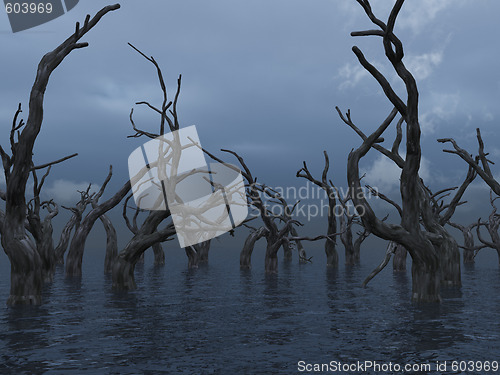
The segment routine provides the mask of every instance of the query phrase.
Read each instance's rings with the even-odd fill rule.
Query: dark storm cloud
[[[126,179],[128,154],[142,143],[125,137],[132,133],[127,117],[135,101],[146,100],[159,104],[161,96],[153,66],[126,45],[130,41],[146,53],[155,57],[163,69],[172,98],[178,74],[184,74],[179,107],[180,118],[184,126],[195,124],[205,147],[215,151],[226,146],[240,152],[261,181],[273,185],[296,184],[295,173],[305,159],[317,174],[322,168],[322,150],[329,150],[336,182],[344,186],[346,155],[360,140],[339,121],[334,107],[350,108],[359,126],[368,131],[376,127],[391,108],[375,82],[358,65],[350,49],[355,42],[385,72],[391,72],[382,55],[380,39],[351,39],[349,31],[371,27],[356,1],[261,0],[257,1],[133,1],[123,2],[121,9],[108,15],[85,39],[91,47],[72,53],[55,72],[47,90],[45,120],[36,148],[36,160],[43,162],[77,151],[80,157],[54,169],[53,181],[63,179],[77,183],[86,181],[101,182],[110,163],[115,166],[117,187]],[[499,53],[495,34],[491,33],[500,5],[497,1],[412,1],[408,0],[399,20],[398,32],[406,47],[406,61],[419,80],[424,149],[432,174],[444,176],[437,184],[456,184],[466,170],[460,161],[443,153],[434,138],[454,135],[473,151],[476,147],[472,136],[476,126],[481,126],[488,135],[488,146],[496,147],[500,80],[497,65]],[[86,13],[94,13],[103,5],[101,1],[83,1],[67,15],[30,31],[11,34],[5,14],[0,17],[1,66],[0,117],[2,134],[7,134],[12,115],[19,101],[26,107],[28,94],[39,58],[63,40],[74,27],[74,22],[83,20]],[[157,118],[136,107],[138,125],[151,130],[157,130]],[[371,153],[363,168],[376,167],[377,154]],[[391,1],[374,2],[375,9],[385,12]],[[397,89],[402,90],[396,79],[390,78]]]

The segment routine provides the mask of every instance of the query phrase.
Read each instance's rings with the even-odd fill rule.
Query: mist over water
[[[298,362],[314,363],[372,361],[383,363],[431,363],[457,360],[492,361],[500,358],[500,319],[500,295],[494,291],[500,283],[500,270],[494,253],[487,250],[474,267],[462,267],[463,288],[442,290],[443,304],[417,306],[410,302],[411,274],[394,274],[389,266],[364,289],[359,285],[379,260],[384,249],[362,248],[362,265],[347,268],[341,263],[337,271],[327,269],[320,243],[309,249],[309,254],[314,256],[312,264],[300,265],[295,257],[291,263],[279,262],[279,275],[264,275],[263,244],[255,249],[252,271],[239,271],[239,249],[218,249],[215,242],[210,253],[210,264],[189,271],[182,249],[170,249],[166,243],[166,267],[153,267],[151,254],[147,254],[145,264],[136,268],[137,291],[117,294],[111,290],[111,280],[103,275],[103,253],[89,248],[84,259],[83,279],[65,280],[62,268],[58,270],[54,282],[44,290],[44,304],[39,307],[0,308],[0,374],[66,374],[70,373],[119,374],[298,374]],[[9,263],[3,253],[0,257],[0,301],[6,302],[9,289]]]

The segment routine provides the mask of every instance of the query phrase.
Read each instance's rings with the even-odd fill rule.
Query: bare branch
[[[378,197],[395,207],[401,218],[402,216],[402,210],[401,208],[397,203],[375,189],[373,188],[369,185],[365,185],[369,191],[373,194]]]
[[[54,161],[40,165],[32,167],[31,170],[37,170],[45,168],[62,162],[64,161],[72,158],[78,156],[78,153],[75,153],[70,155]]]
[[[387,249],[384,257],[382,261],[367,277],[362,283],[362,287],[365,288],[370,281],[379,273],[386,267],[389,262],[391,257],[395,252],[397,245],[395,242],[390,242],[390,243]]]
[[[440,143],[449,143],[453,146],[454,150],[442,150],[445,152],[455,154],[464,160],[468,165],[474,169],[477,173],[484,181],[495,193],[495,194],[500,196],[500,185],[493,176],[488,164],[490,162],[486,159],[486,155],[484,152],[484,143],[481,136],[480,130],[478,127],[476,130],[479,147],[479,155],[475,160],[466,150],[459,147],[457,143],[454,139],[450,138],[444,138],[436,140]],[[479,164],[479,160],[481,161],[482,167]]]

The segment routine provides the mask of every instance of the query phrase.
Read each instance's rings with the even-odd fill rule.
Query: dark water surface
[[[472,268],[463,268],[463,288],[443,291],[443,304],[418,307],[410,303],[411,280],[409,275],[394,275],[389,267],[365,289],[358,286],[379,259],[363,257],[362,266],[351,268],[339,267],[338,271],[327,270],[320,250],[316,255],[313,264],[281,263],[278,276],[265,277],[262,255],[256,254],[253,271],[239,271],[238,253],[213,249],[209,265],[194,271],[187,271],[185,257],[179,249],[174,256],[167,251],[167,265],[162,268],[152,267],[150,258],[136,271],[138,291],[116,294],[111,291],[110,280],[102,275],[102,255],[86,254],[83,280],[79,281],[65,279],[60,269],[52,285],[45,289],[43,307],[0,308],[0,374],[36,373],[63,374],[76,373],[113,374],[299,374],[297,362],[314,363],[372,361],[383,363],[431,363],[448,360],[447,371],[430,373],[487,373],[478,371],[451,372],[451,361],[469,360],[480,361],[500,360],[500,271],[495,257]],[[9,264],[3,255],[0,264],[0,300],[3,305],[8,296]],[[365,372],[324,372],[329,373],[376,373]]]

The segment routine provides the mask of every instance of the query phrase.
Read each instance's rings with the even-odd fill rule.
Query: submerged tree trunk
[[[80,223],[79,222],[78,218],[74,213],[70,219],[63,228],[58,244],[54,251],[55,253],[55,260],[57,264],[64,264],[64,255],[69,245],[71,236],[71,232],[76,225]]]
[[[208,254],[210,247],[211,240],[209,240],[201,243],[186,247],[185,251],[188,258],[188,268],[198,268],[200,263],[208,263]]]
[[[173,224],[170,224],[162,230],[157,230],[158,225],[166,218],[171,215],[169,211],[154,211],[148,216],[138,232],[118,255],[114,263],[112,273],[113,289],[118,290],[131,290],[136,288],[134,273],[135,267],[141,255],[150,247],[156,243],[163,242],[176,233]]]
[[[199,263],[204,263],[204,264],[208,263],[208,258],[211,242],[211,240],[207,240],[197,245],[197,250],[199,259]]]
[[[118,251],[117,236],[116,231],[111,221],[107,216],[108,215],[103,214],[99,218],[103,224],[106,234],[106,249],[104,265],[104,273],[108,274],[112,272],[113,264],[116,258]]]
[[[285,243],[282,245],[284,257],[285,262],[286,261],[291,261],[293,257],[293,251],[291,246],[288,246],[290,245]]]
[[[100,204],[91,210],[82,221],[75,233],[71,241],[66,261],[66,275],[71,277],[76,276],[81,276],[82,272],[82,261],[86,240],[93,226],[100,216],[104,214],[117,205],[125,196],[131,188],[130,181],[127,181],[123,187],[111,198],[105,202]]]
[[[240,268],[251,268],[251,258],[255,245],[258,240],[266,235],[267,231],[266,227],[260,227],[258,230],[252,231],[246,239],[242,250],[240,254]]]
[[[7,222],[4,223],[2,238],[2,245],[5,249],[11,263],[11,283],[10,294],[6,304],[11,305],[26,304],[37,305],[41,304],[41,292],[43,284],[42,263],[41,259],[32,240],[24,232],[24,217],[23,220],[23,230],[16,233],[15,226],[11,225]]]
[[[416,302],[437,302],[441,301],[440,294],[440,286],[441,280],[439,270],[437,267],[433,267],[432,263],[426,264],[414,261],[412,264],[412,300]]]
[[[357,264],[355,251],[353,243],[353,239],[352,230],[351,226],[345,221],[347,221],[345,217],[342,216],[340,226],[341,233],[340,237],[345,249],[345,265],[352,265]]]
[[[337,233],[336,211],[335,213],[336,205],[336,189],[331,180],[328,180],[329,160],[327,152],[323,151],[325,162],[321,180],[318,180],[313,177],[309,171],[305,161],[303,162],[303,166],[296,174],[297,177],[305,178],[319,187],[323,189],[327,196],[328,202],[328,210],[327,237],[325,243],[325,252],[327,259],[327,267],[338,267],[338,254],[336,248],[336,236],[333,235]],[[304,260],[306,257],[304,254]]]
[[[338,261],[339,257],[336,248],[336,237],[331,238],[329,237],[325,241],[325,252],[327,259],[327,267],[338,267]],[[328,222],[327,233],[327,237],[336,234],[337,226],[334,209],[336,203],[334,198],[333,203],[333,207],[329,205]]]
[[[164,265],[165,263],[165,256],[161,243],[156,243],[152,245],[153,253],[154,251],[154,265],[158,266],[160,265]]]
[[[463,256],[463,260],[464,264],[470,264],[475,263],[475,251],[473,250],[474,246],[474,241],[473,236],[471,231],[467,232],[469,233],[464,233],[464,241]]]
[[[103,8],[91,19],[89,15],[81,28],[78,22],[74,33],[61,44],[43,57],[39,63],[34,83],[29,98],[29,111],[26,123],[16,121],[22,107],[16,112],[10,134],[12,154],[10,157],[0,146],[0,151],[6,182],[6,207],[1,243],[11,263],[11,290],[7,303],[11,305],[18,304],[41,304],[41,291],[43,282],[41,258],[32,242],[25,232],[25,224],[27,209],[25,195],[28,178],[33,166],[32,157],[36,139],[40,131],[43,120],[43,101],[50,75],[73,50],[86,47],[88,43],[79,43],[80,39],[90,30],[94,27],[105,14],[119,8],[119,4]]]
[[[42,262],[42,274],[45,282],[52,282],[55,271],[56,260],[55,255],[53,244],[53,228],[50,220],[44,220],[41,230],[42,236],[38,245],[38,251],[40,255]]]
[[[185,252],[188,258],[188,267],[189,269],[198,268],[199,262],[199,255],[197,251],[192,247],[194,246],[189,246],[185,247]]]
[[[461,286],[461,277],[460,254],[456,240],[445,230],[441,226],[441,234],[443,239],[440,245],[436,245],[440,259],[441,284],[448,286]]]
[[[307,262],[308,260],[307,255],[303,246],[301,240],[294,240],[295,243],[297,248],[299,260],[299,262]],[[290,226],[290,234],[294,237],[299,237],[297,231],[294,226]],[[285,247],[290,248],[287,244],[288,243],[284,243],[283,245],[284,249]]]
[[[162,230],[154,232],[148,235],[144,234],[135,235],[125,247],[117,256],[113,265],[112,280],[113,278],[113,289],[118,290],[131,290],[136,289],[134,274],[135,267],[140,256],[150,247],[155,243],[160,242],[175,234],[175,229],[172,225]]]
[[[113,264],[112,273],[112,286],[114,290],[135,290],[137,287],[135,281],[134,274],[135,266],[137,262],[134,258],[127,258],[118,256]]]
[[[268,234],[266,238],[267,242],[265,257],[265,272],[269,274],[278,273],[278,256],[277,258],[278,251],[282,244],[282,240],[278,237]]]
[[[412,259],[413,301],[439,301],[439,287],[441,283],[452,285],[460,285],[460,264],[457,244],[444,228],[454,212],[465,190],[475,177],[474,169],[470,167],[466,178],[449,205],[443,206],[438,204],[437,194],[431,194],[419,175],[419,171],[422,158],[421,149],[421,132],[418,107],[419,97],[416,80],[403,62],[403,45],[394,33],[396,19],[403,4],[403,0],[396,1],[386,24],[374,15],[368,0],[358,1],[369,18],[376,26],[378,30],[367,30],[352,32],[352,36],[380,36],[383,40],[384,51],[395,72],[405,86],[406,97],[400,97],[394,90],[392,85],[377,68],[368,61],[360,49],[354,45],[352,49],[361,65],[375,78],[394,107],[393,111],[375,131],[367,137],[353,122],[349,111],[345,115],[337,108],[342,121],[354,130],[363,140],[362,145],[349,154],[347,171],[352,200],[356,207],[363,210],[361,217],[364,226],[380,238],[396,242],[406,248]],[[401,218],[401,225],[384,223],[376,215],[366,198],[360,183],[359,162],[373,147],[392,161],[401,169],[400,190],[402,205],[399,211]],[[396,127],[396,136],[391,149],[386,148],[380,144],[383,134],[398,113],[402,116]],[[399,150],[402,139],[406,138],[406,154],[404,158],[400,155]],[[406,125],[404,138],[401,125],[404,121]]]
[[[390,246],[395,247],[393,261],[393,271],[398,272],[402,272],[406,271],[407,250],[403,246],[391,241],[388,246]]]
[[[479,225],[483,225],[485,223],[473,223],[467,226],[462,225],[448,221],[448,224],[453,227],[460,230],[463,236],[464,241],[464,245],[460,246],[463,250],[463,264],[471,264],[475,262],[475,258],[476,252],[485,247],[487,245],[480,245],[476,246],[474,243],[474,238],[471,230]]]
[[[363,231],[358,232],[358,238],[355,240],[353,248],[354,250],[354,259],[357,265],[358,264],[360,263],[360,249],[362,244],[365,240],[370,234],[370,232],[365,229]]]

